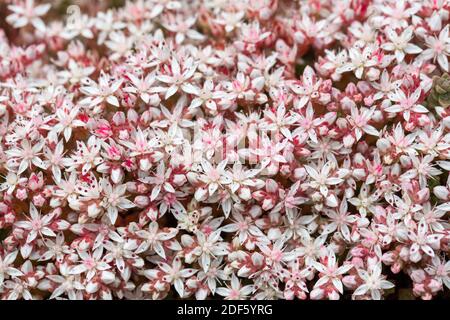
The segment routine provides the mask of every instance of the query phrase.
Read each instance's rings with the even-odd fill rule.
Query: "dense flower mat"
[[[0,2],[0,296],[4,299],[151,299],[178,298],[201,299],[415,299],[447,298],[450,285],[449,239],[450,183],[450,153],[449,0],[247,0],[55,1],[7,0]]]

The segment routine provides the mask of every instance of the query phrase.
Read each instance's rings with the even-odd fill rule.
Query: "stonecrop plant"
[[[0,299],[212,299],[449,299],[450,282],[450,69],[449,0],[209,0],[63,1],[6,0],[0,3]]]

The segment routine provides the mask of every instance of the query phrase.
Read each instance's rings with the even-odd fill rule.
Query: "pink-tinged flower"
[[[256,186],[255,176],[259,173],[259,170],[253,169],[248,170],[239,162],[235,162],[233,165],[232,170],[225,172],[225,175],[231,182],[227,185],[232,193],[237,195],[243,200],[249,200],[251,196],[251,188]]]
[[[45,127],[50,130],[49,134],[53,137],[57,136],[61,133],[63,133],[66,142],[70,140],[72,133],[73,129],[78,127],[82,127],[86,124],[77,118],[79,115],[79,107],[74,107],[70,110],[67,108],[61,108],[57,109],[56,113],[56,117],[54,119],[58,121],[58,123],[52,126]]]
[[[299,256],[304,258],[306,266],[313,266],[314,262],[320,257],[326,254],[326,248],[324,244],[327,238],[327,235],[321,235],[313,239],[309,234],[310,233],[306,233],[300,238],[301,246],[295,249],[295,251]]]
[[[203,105],[212,111],[217,111],[217,105],[215,99],[221,98],[221,93],[217,91],[214,91],[214,85],[213,80],[209,79],[204,82],[202,90],[199,88],[189,83],[185,85],[183,90],[188,93],[197,96],[196,98],[192,99],[189,109],[194,109],[199,107]]]
[[[199,271],[192,268],[183,268],[183,266],[180,257],[175,257],[172,262],[172,265],[162,262],[158,262],[158,269],[153,269],[145,270],[144,274],[147,278],[152,279],[159,277],[159,273],[163,273],[162,274],[161,280],[174,286],[175,290],[182,299],[185,295],[185,288],[184,279],[192,276]]]
[[[261,27],[261,25],[258,21],[254,21],[250,23],[244,23],[240,28],[240,40],[234,42],[234,44],[238,50],[243,51],[252,52],[256,51],[259,46],[263,43],[263,41],[271,35],[271,32],[269,31],[264,32]]]
[[[332,209],[328,209],[324,212],[330,219],[330,223],[326,225],[324,229],[324,233],[328,234],[334,232],[335,230],[339,231],[345,240],[349,242],[351,241],[351,234],[349,226],[350,226],[358,221],[359,217],[355,215],[353,215],[348,212],[348,207],[346,199],[342,200],[338,209],[330,210]]]
[[[9,159],[7,163],[8,167],[12,170],[17,170],[17,174],[19,175],[24,172],[28,169],[33,165],[37,167],[42,169],[46,169],[45,164],[40,157],[41,151],[45,143],[43,140],[33,145],[27,140],[22,140],[19,147],[12,149],[7,150],[6,153]]]
[[[420,160],[415,154],[410,154],[409,157],[412,163],[412,168],[404,173],[400,178],[405,179],[409,181],[410,179],[419,178],[419,183],[422,188],[426,187],[428,183],[427,182],[428,178],[436,179],[434,177],[443,173],[436,168],[434,168],[431,164],[435,157],[432,155],[427,155]]]
[[[314,143],[318,143],[318,140],[316,131],[319,126],[326,120],[322,118],[315,118],[314,114],[314,110],[311,103],[307,103],[309,104],[305,110],[305,115],[300,114],[296,114],[296,120],[295,124],[299,127],[293,131],[292,135],[295,136],[300,135],[304,133],[308,134],[309,139]]]
[[[82,278],[78,275],[73,275],[71,272],[70,274],[71,268],[67,263],[62,263],[59,267],[58,274],[51,274],[46,276],[51,282],[55,283],[55,287],[49,299],[54,299],[59,297],[64,294],[68,296],[70,300],[78,300],[82,299],[83,291],[85,287],[82,283]]]
[[[371,120],[375,110],[373,107],[372,109],[362,108],[358,110],[355,106],[352,106],[351,111],[351,116],[348,117],[349,122],[353,127],[357,142],[361,139],[363,132],[370,135],[377,136],[379,135],[378,131],[372,126],[368,124]]]
[[[110,33],[119,30],[123,29],[127,26],[125,22],[120,21],[116,21],[112,10],[108,10],[107,12],[98,12],[96,21],[95,26],[100,31],[97,42],[99,45],[103,44],[108,37]]]
[[[276,113],[270,110],[265,112],[265,117],[267,118],[266,122],[261,124],[260,127],[262,130],[273,131],[280,131],[284,136],[290,140],[292,140],[292,136],[289,127],[298,121],[299,117],[298,113],[289,113],[287,114],[285,106],[282,104],[276,108]]]
[[[71,58],[68,63],[68,68],[67,70],[63,70],[57,74],[65,80],[63,81],[67,81],[72,84],[79,84],[81,81],[83,79],[90,76],[95,70],[95,67],[91,66],[85,66],[81,65]]]
[[[77,151],[72,155],[70,159],[64,160],[64,164],[68,167],[70,172],[80,167],[83,175],[87,175],[90,170],[103,163],[104,159],[100,156],[100,152],[101,146],[99,139],[93,135],[89,137],[87,143],[79,141],[77,141]]]
[[[296,297],[303,300],[307,298],[306,294],[308,291],[306,284],[307,278],[311,273],[311,267],[301,270],[298,262],[292,262],[290,269],[284,269],[282,273],[284,280],[286,284],[285,289],[283,295],[286,300],[292,300]]]
[[[117,232],[111,231],[109,234],[109,240],[105,240],[104,247],[107,253],[105,254],[104,259],[107,261],[114,261],[116,268],[118,269],[123,280],[129,281],[132,274],[132,268],[142,268],[144,265],[144,261],[142,258],[135,254],[138,246],[138,241],[135,239],[129,239],[125,237]]]
[[[354,197],[348,200],[349,204],[350,203],[357,208],[362,217],[366,217],[366,216],[368,212],[372,212],[372,214],[375,210],[375,205],[379,198],[379,194],[374,193],[370,195],[370,188],[367,184],[363,184],[360,189],[360,193],[359,193],[358,197]]]
[[[30,260],[26,260],[22,265],[20,269],[22,275],[15,277],[10,280],[5,281],[3,286],[6,290],[6,294],[4,296],[5,299],[10,300],[19,300],[17,299],[32,300],[37,298],[32,294],[32,290],[36,288],[39,282],[45,274],[42,270],[36,269],[34,267]]]
[[[89,281],[98,273],[110,269],[110,265],[102,259],[103,251],[103,247],[99,247],[92,252],[83,251],[79,251],[78,254],[79,258],[81,258],[80,264],[77,264],[71,267],[69,273],[73,275],[77,275],[84,274],[86,275],[86,280]],[[92,282],[89,282],[88,285],[92,285]]]
[[[417,103],[420,97],[422,89],[420,87],[410,94],[406,95],[404,91],[400,89],[388,95],[389,99],[395,103],[392,106],[385,108],[385,111],[391,113],[402,113],[403,118],[407,121],[409,121],[411,116],[411,112],[420,113],[428,113],[428,109],[422,105]]]
[[[157,168],[154,176],[145,177],[141,179],[142,182],[147,183],[153,186],[152,192],[150,198],[151,201],[153,201],[157,198],[163,188],[164,192],[175,193],[175,189],[169,181],[172,174],[172,170],[170,167],[166,170],[164,162],[160,162]]]
[[[226,273],[222,268],[223,258],[224,257],[220,256],[212,261],[210,269],[206,272],[200,270],[197,275],[198,279],[203,282],[207,284],[207,289],[205,288],[198,294],[196,294],[196,298],[199,300],[205,299],[209,292],[214,295],[216,294],[217,284],[228,279],[228,275]]]
[[[64,146],[62,139],[56,146],[52,152],[48,147],[44,147],[44,155],[46,159],[44,162],[46,168],[50,168],[52,172],[54,180],[58,183],[61,179],[61,169],[71,164],[70,159],[63,157]]]
[[[304,107],[308,102],[314,101],[318,101],[325,105],[330,100],[330,96],[328,93],[322,92],[323,80],[317,77],[314,71],[310,66],[306,66],[302,76],[302,81],[299,83],[295,82],[290,85],[291,90],[296,94],[300,96],[299,102],[295,105],[296,109],[300,109]]]
[[[394,80],[390,78],[389,73],[386,69],[382,72],[379,83],[375,82],[371,83],[373,87],[377,90],[374,94],[373,98],[374,100],[378,100],[383,98],[387,98],[389,95],[393,93],[400,88],[402,81],[400,80]]]
[[[225,167],[227,163],[227,160],[224,160],[219,163],[215,169],[208,160],[202,160],[201,165],[203,173],[197,178],[206,185],[196,190],[195,195],[195,199],[201,199],[209,196],[213,196],[216,191],[221,187],[228,184],[232,181],[225,173]]]
[[[30,203],[29,213],[29,217],[27,217],[28,221],[19,221],[15,223],[15,227],[23,229],[28,231],[26,239],[26,243],[30,243],[36,239],[38,235],[42,237],[46,236],[51,237],[56,237],[56,235],[52,229],[50,228],[52,220],[54,219],[54,214],[50,213],[43,216],[41,215],[33,204],[34,203]]]
[[[186,18],[179,15],[168,15],[163,17],[162,22],[163,26],[169,31],[175,33],[175,42],[180,45],[187,38],[193,40],[201,41],[205,39],[205,36],[198,32],[194,27],[196,23],[197,18],[195,16],[193,17]]]
[[[105,45],[110,49],[112,53],[109,57],[112,61],[116,61],[127,55],[133,47],[134,39],[126,36],[122,31],[114,31],[109,34],[109,40],[105,41]]]
[[[66,255],[70,255],[74,253],[74,250],[72,249],[66,244],[64,234],[60,232],[56,234],[56,240],[54,241],[48,238],[44,239],[46,250],[42,255],[39,260],[40,261],[56,260],[57,262],[62,263]]]
[[[437,256],[436,256],[431,259],[431,265],[430,263],[426,269],[425,269],[428,274],[434,277],[441,283],[445,285],[446,287],[450,289],[450,261],[446,261]]]
[[[60,35],[62,37],[69,40],[73,39],[79,36],[81,36],[87,39],[93,39],[94,37],[93,28],[96,22],[86,14],[81,14],[79,7],[75,6],[68,6],[68,12],[70,16],[65,25]]]
[[[245,15],[245,11],[231,12],[221,11],[219,17],[215,19],[215,22],[221,25],[223,25],[226,32],[229,33],[242,26],[242,21]]]
[[[429,49],[425,49],[419,57],[419,59],[426,61],[432,59],[433,61],[437,60],[438,64],[443,70],[447,72],[449,71],[448,58],[446,57],[450,55],[450,41],[449,32],[450,28],[448,24],[440,31],[438,38],[431,35],[425,37],[425,43],[428,48]]]
[[[297,250],[287,251],[285,248],[285,239],[279,237],[274,243],[269,245],[263,243],[257,246],[260,248],[262,254],[265,256],[266,264],[271,266],[274,270],[278,270],[282,268],[283,264],[293,261],[297,258],[298,254]]]
[[[283,154],[283,150],[285,149],[287,142],[286,140],[280,141],[274,141],[269,138],[265,132],[263,132],[261,138],[259,136],[257,141],[250,141],[250,145],[255,147],[248,149],[242,149],[238,150],[239,155],[249,159],[250,163],[261,163],[262,168],[270,175],[274,175],[278,172],[280,164],[287,162]]]
[[[139,128],[135,131],[134,131],[129,140],[132,141],[128,141],[120,139],[119,142],[130,150],[129,154],[132,158],[140,155],[144,155],[151,154],[155,152],[155,148],[161,144],[156,137],[149,137],[149,131],[143,131]],[[147,170],[151,168],[148,166]],[[147,164],[151,166],[151,163]],[[141,169],[145,170],[144,168]]]
[[[379,15],[374,20],[382,25],[388,25],[395,29],[400,28],[405,28],[408,26],[408,22],[411,16],[415,14],[421,8],[419,3],[411,3],[405,0],[401,0],[387,4],[383,3],[376,6],[384,15]]]
[[[254,237],[258,238],[259,237],[264,237],[263,232],[255,225],[250,217],[245,217],[238,213],[233,213],[232,223],[228,224],[220,228],[221,232],[234,233],[234,237],[238,239],[240,244],[244,244],[249,238]]]

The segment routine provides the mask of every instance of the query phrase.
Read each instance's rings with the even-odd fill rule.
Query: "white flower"
[[[313,238],[309,235],[310,234],[306,232],[301,235],[300,241],[302,245],[301,247],[295,249],[295,252],[300,256],[305,258],[305,266],[312,266],[315,261],[321,256],[327,253],[324,244],[327,238],[326,234]]]
[[[332,162],[326,162],[322,167],[319,172],[319,170],[307,165],[303,166],[310,177],[311,181],[307,184],[312,188],[319,190],[321,194],[325,197],[327,197],[329,191],[328,186],[338,185],[344,181],[342,178],[336,177],[330,177],[330,173],[333,167]]]
[[[181,298],[183,298],[185,294],[185,290],[184,279],[193,276],[198,270],[191,268],[183,268],[181,261],[179,257],[175,257],[172,262],[172,265],[162,262],[158,263],[159,269],[165,274],[162,279],[166,282],[173,284],[175,289]],[[147,278],[151,279],[155,279],[160,270],[154,269],[144,270],[144,274]],[[143,290],[145,289],[143,286]]]
[[[408,236],[412,244],[409,251],[410,257],[409,257],[412,262],[419,262],[422,258],[422,252],[431,257],[434,257],[435,255],[433,247],[438,248],[440,239],[443,238],[444,234],[428,234],[428,225],[423,217],[419,222],[416,232],[409,232]]]
[[[88,96],[88,97],[79,102],[83,105],[88,105],[89,107],[93,107],[105,101],[114,106],[119,107],[119,101],[114,94],[118,91],[124,81],[121,79],[116,80],[112,80],[110,75],[108,75],[102,71],[100,75],[98,84],[92,80],[88,78],[84,78],[82,81],[83,86],[79,89],[82,93]]]
[[[327,256],[326,265],[318,262],[313,262],[313,265],[316,270],[321,273],[320,278],[315,284],[314,287],[315,288],[319,287],[331,281],[332,284],[339,293],[343,294],[343,286],[341,280],[341,276],[349,271],[353,266],[352,264],[348,264],[338,267],[335,254],[331,249]]]
[[[91,253],[87,251],[79,251],[78,254],[81,259],[81,263],[71,267],[69,273],[73,275],[77,275],[86,273],[86,280],[89,281],[100,271],[104,271],[111,268],[111,267],[107,262],[102,259],[103,253],[103,247],[101,246],[96,249]]]
[[[90,76],[95,70],[95,67],[91,66],[87,66],[87,67],[81,65],[71,58],[68,63],[68,69],[62,71],[57,74],[65,81],[67,81],[71,84],[77,84],[83,79]]]
[[[153,106],[160,102],[159,96],[152,91],[153,84],[156,79],[155,73],[149,73],[144,77],[138,78],[135,74],[130,73],[126,76],[131,80],[132,86],[125,87],[123,91],[128,92],[138,94],[141,99],[146,103],[152,102],[151,103]]]
[[[255,286],[251,285],[242,286],[240,282],[238,277],[233,273],[231,277],[230,286],[231,287],[220,287],[216,289],[216,293],[226,298],[224,299],[226,300],[245,300],[248,296],[250,294],[254,291],[254,287]]]
[[[232,12],[221,11],[220,14],[221,12],[220,18],[216,18],[215,21],[217,23],[224,26],[227,33],[229,33],[236,29],[236,28],[240,28],[242,24],[242,20],[245,16],[245,12],[244,11]]]
[[[394,284],[384,279],[385,277],[381,274],[382,266],[380,262],[376,262],[370,265],[367,271],[363,269],[358,269],[358,274],[361,279],[365,282],[354,291],[353,295],[357,296],[362,295],[370,294],[371,299],[376,300],[380,300],[382,291],[388,289],[393,288]]]
[[[400,177],[402,180],[409,181],[414,178],[418,177],[421,188],[425,188],[428,184],[427,179],[430,178],[434,179],[434,177],[443,173],[441,171],[433,167],[432,163],[434,159],[434,155],[427,155],[419,160],[419,158],[414,154],[409,154],[409,159],[411,159],[412,164],[413,168],[407,171]]]
[[[311,141],[314,143],[318,143],[316,128],[320,126],[325,120],[319,117],[315,118],[314,115],[314,110],[310,101],[305,111],[305,115],[299,114],[297,116],[297,124],[300,126],[292,132],[292,136],[297,136],[306,133]]]
[[[196,232],[197,241],[198,245],[193,249],[192,253],[199,256],[199,262],[205,272],[209,270],[211,263],[211,258],[215,258],[217,256],[222,256],[228,254],[227,243],[221,241],[222,239],[220,235],[221,230],[217,230],[213,232],[206,236],[201,230]]]
[[[44,155],[48,159],[44,161],[46,168],[51,168],[54,180],[58,183],[61,179],[61,168],[69,164],[70,166],[71,160],[67,158],[63,158],[64,148],[64,144],[62,139],[56,146],[53,152],[47,147],[44,148]]]
[[[384,97],[385,97],[399,89],[402,83],[402,80],[398,80],[392,81],[389,77],[389,72],[385,69],[382,73],[380,79],[380,83],[372,82],[372,86],[376,89],[376,91],[373,97],[374,100],[378,100]]]
[[[141,178],[140,181],[153,185],[152,192],[150,196],[150,200],[153,201],[157,198],[162,188],[166,192],[175,193],[175,189],[170,182],[168,182],[172,172],[171,168],[166,169],[163,160],[158,165],[157,169],[155,174],[147,177]]]
[[[2,257],[0,254],[0,288],[3,284],[6,276],[16,277],[19,276],[23,275],[21,271],[17,269],[12,266],[15,261],[18,254],[18,251],[14,251],[9,253]]]
[[[410,42],[413,37],[413,27],[411,26],[407,28],[399,35],[391,28],[389,26],[386,31],[387,36],[390,41],[381,45],[381,49],[382,48],[387,51],[394,51],[398,63],[402,62],[406,54],[417,54],[423,51],[421,48],[411,43]]]
[[[102,203],[101,203],[104,208],[107,209],[108,218],[113,225],[116,222],[119,210],[124,210],[129,209],[135,207],[135,204],[126,198],[125,193],[127,188],[126,184],[116,185],[113,187],[110,182],[106,179],[101,179],[100,184],[104,197]]]
[[[20,2],[16,5],[9,5],[8,9],[14,13],[5,18],[7,22],[13,25],[14,28],[20,28],[25,26],[30,23],[38,30],[43,32],[46,30],[46,26],[40,17],[44,15],[48,12],[52,5],[48,3],[35,6],[34,0],[27,0]]]
[[[195,193],[195,199],[201,199],[207,192],[211,196],[216,192],[219,187],[227,184],[231,183],[231,179],[225,173],[225,167],[228,161],[225,159],[218,164],[216,168],[207,160],[203,160],[201,163],[204,173],[199,178],[205,185],[205,187],[197,189]]]
[[[347,63],[340,67],[336,69],[336,73],[343,73],[347,72],[354,71],[355,75],[358,79],[361,79],[365,69],[376,65],[378,63],[372,58],[373,50],[370,46],[366,46],[362,51],[357,48],[349,48],[349,55],[351,62]]]
[[[359,109],[352,105],[351,110],[351,115],[348,119],[351,126],[352,125],[355,132],[356,138],[357,141],[361,139],[363,132],[370,135],[375,136],[380,135],[374,126],[367,124],[371,121],[375,108],[368,109],[363,107]]]
[[[13,172],[8,172],[5,178],[5,182],[1,183],[0,186],[0,192],[6,190],[7,194],[11,195],[15,189],[17,185],[18,185],[27,181],[27,178],[22,178]]]
[[[426,268],[425,269],[427,273],[437,279],[449,289],[450,289],[450,261],[442,260],[440,257],[436,256],[431,259],[431,265],[430,265]]]

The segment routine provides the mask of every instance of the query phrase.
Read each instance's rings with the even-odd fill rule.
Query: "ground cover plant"
[[[450,151],[449,0],[240,0],[60,1],[8,0],[0,2],[0,298],[10,299],[448,299],[450,283],[449,241],[450,181]]]

